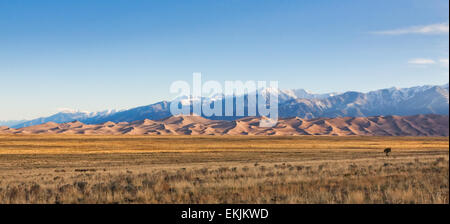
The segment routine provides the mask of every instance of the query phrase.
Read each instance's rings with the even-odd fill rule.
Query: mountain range
[[[266,94],[272,91],[277,91],[279,98],[279,117],[284,118],[298,117],[304,119],[351,117],[387,116],[391,115],[404,116],[423,114],[430,114],[449,115],[449,84],[440,86],[436,85],[419,86],[408,88],[394,88],[382,89],[365,93],[352,91],[340,93],[314,94],[302,89],[289,90],[269,89],[262,90]],[[148,119],[151,120],[160,120],[171,116],[169,101],[163,101],[153,104],[120,111],[112,110],[92,113],[77,111],[63,111],[48,117],[43,117],[32,120],[22,121],[8,121],[0,122],[0,126],[7,126],[15,129],[42,124],[50,122],[61,123],[65,123],[73,121],[79,121],[85,124],[102,124],[106,122],[130,122]],[[212,120],[238,120],[246,116],[232,116],[230,117],[218,116],[216,117],[206,117]],[[203,98],[202,101],[192,103],[207,102],[213,102],[217,98]],[[233,97],[234,99],[242,97],[246,100],[248,95]]]

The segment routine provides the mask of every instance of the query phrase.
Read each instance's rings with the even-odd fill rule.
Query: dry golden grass
[[[75,154],[124,153],[161,152],[205,152],[210,151],[214,152],[218,151],[275,151],[280,150],[284,151],[328,149],[349,150],[353,151],[357,150],[378,149],[386,147],[392,147],[399,150],[419,150],[448,149],[448,137],[348,137],[318,136],[278,137],[274,136],[266,137],[256,136],[252,137],[248,136],[209,136],[203,137],[181,136],[154,137],[150,136],[104,136],[80,135],[0,135],[0,154]]]
[[[311,137],[251,137],[247,136],[225,137],[200,137],[180,136],[158,137],[130,136],[54,136],[43,135],[19,136],[6,135],[0,137],[0,203],[449,203],[449,138],[411,137],[329,137],[325,136]],[[387,158],[383,152],[384,147],[393,147],[392,154]]]

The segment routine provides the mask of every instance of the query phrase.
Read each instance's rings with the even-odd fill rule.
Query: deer
[[[392,151],[391,148],[387,148],[383,150],[385,151],[383,152],[387,155],[385,156],[389,156],[389,153]]]

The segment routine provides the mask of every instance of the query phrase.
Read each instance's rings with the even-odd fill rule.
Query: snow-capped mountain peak
[[[294,117],[307,118],[350,116],[405,115],[428,114],[441,114],[448,115],[449,111],[449,93],[448,84],[432,86],[430,85],[419,86],[408,88],[390,88],[377,90],[364,93],[352,91],[341,93],[335,93],[315,94],[303,89],[297,89],[283,90],[271,88],[262,89],[260,93],[267,96],[271,93],[277,93],[279,97],[279,113],[280,117]],[[170,102],[162,101],[157,103],[145,106],[120,111],[114,110],[108,110],[97,112],[91,112],[76,110],[65,109],[53,115],[19,123],[15,122],[1,122],[0,125],[7,124],[11,127],[18,128],[49,122],[63,123],[77,120],[89,124],[95,124],[110,121],[116,122],[131,121],[147,119],[162,119],[171,115],[170,110]],[[182,103],[186,105],[190,105],[198,103],[206,103],[221,100],[227,97],[220,94],[217,94],[210,97],[195,98],[181,97]],[[213,117],[213,119],[235,119],[235,117]],[[232,96],[235,97],[246,97],[247,93],[240,96]]]

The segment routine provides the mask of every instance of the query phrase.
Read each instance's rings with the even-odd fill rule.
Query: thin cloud
[[[433,24],[422,26],[414,26],[405,28],[390,30],[371,32],[375,34],[388,35],[393,35],[414,34],[448,34],[449,32],[449,24],[448,22],[446,23]]]
[[[440,62],[442,66],[447,67],[449,67],[449,59],[448,58],[446,59],[440,59],[439,62]]]
[[[416,59],[412,59],[408,61],[409,64],[420,65],[427,65],[434,64],[437,62],[433,61],[435,60],[422,58],[418,58]]]

